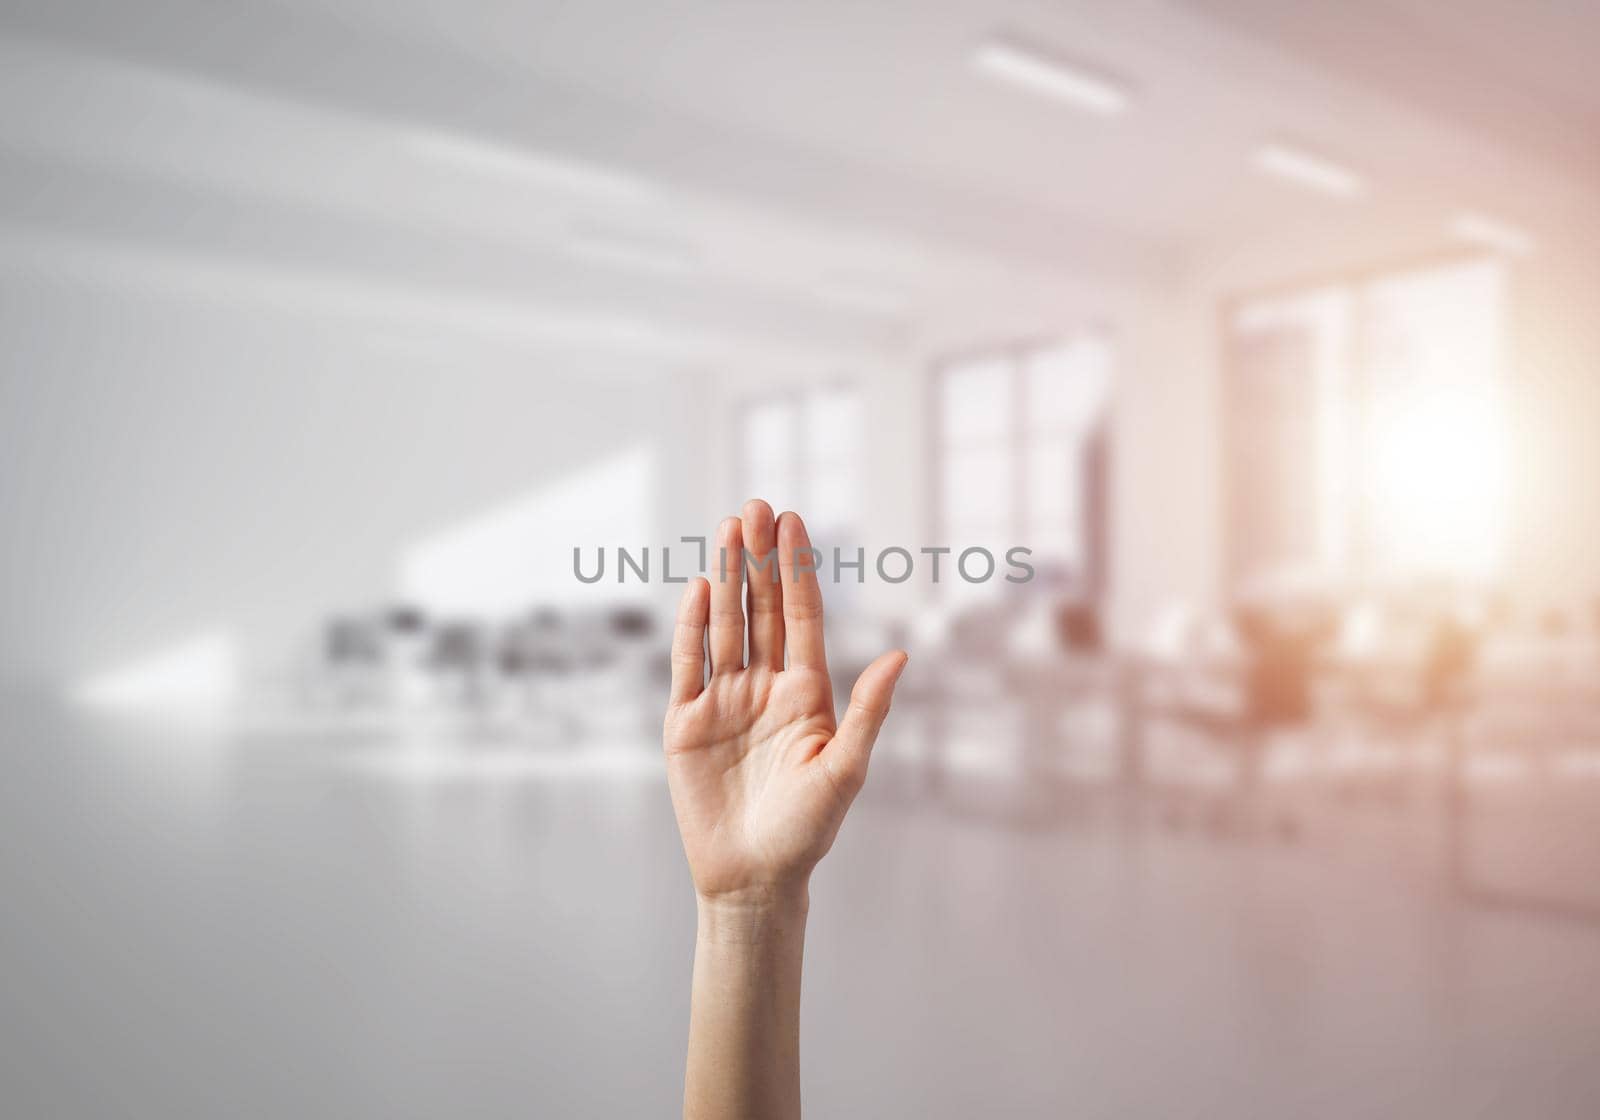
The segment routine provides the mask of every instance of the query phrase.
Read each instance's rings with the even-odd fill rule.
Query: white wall
[[[391,347],[371,334],[237,308],[36,284],[0,288],[0,328],[9,350],[0,378],[0,446],[6,447],[6,470],[0,474],[0,521],[7,527],[0,571],[0,675],[51,688],[213,627],[239,632],[249,650],[272,654],[311,629],[326,611],[375,605],[394,592],[397,560],[408,545],[622,451],[670,440],[682,386],[668,387],[668,369],[622,371],[574,356],[492,348],[445,334],[419,354]],[[556,526],[550,544],[571,555]]]

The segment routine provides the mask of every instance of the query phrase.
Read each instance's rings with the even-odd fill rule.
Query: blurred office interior
[[[1600,8],[1573,0],[806,1],[0,0],[0,673],[7,771],[0,779],[0,1110],[11,1116],[658,1116],[677,1108],[694,916],[657,755],[675,572],[694,566],[696,538],[752,495],[804,514],[820,547],[867,561],[824,587],[836,690],[885,647],[912,654],[863,799],[814,885],[805,1031],[807,1105],[819,1116],[1592,1116],[1600,1085],[1600,325]],[[968,547],[1031,548],[1036,579],[965,581],[952,565]],[[872,559],[897,547],[917,557],[911,579],[882,579]],[[620,578],[619,549],[650,560],[652,579]],[[952,548],[935,583],[923,548]]]

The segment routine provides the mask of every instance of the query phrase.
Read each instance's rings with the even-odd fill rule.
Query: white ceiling
[[[983,264],[1022,268],[1020,286],[1039,283],[1034,268],[1110,277],[1165,276],[1184,254],[1316,228],[1341,239],[1365,224],[1439,235],[1451,209],[1472,205],[1520,222],[1577,220],[1593,210],[1594,166],[1570,159],[1571,137],[1595,137],[1594,95],[1573,45],[1599,20],[1577,4],[1510,5],[1499,0],[1442,6],[1406,0],[1316,6],[1237,0],[1077,2],[675,0],[508,3],[503,0],[297,0],[245,5],[188,0],[12,0],[0,23],[19,35],[34,65],[9,67],[14,92],[0,140],[216,195],[217,230],[238,229],[221,211],[286,203],[394,225],[425,240],[491,236],[512,255],[549,260],[556,278],[585,273],[562,246],[585,206],[531,212],[526,191],[494,190],[477,171],[422,166],[391,149],[397,132],[420,126],[590,161],[665,184],[668,206],[624,217],[624,231],[692,245],[704,264],[695,274],[722,306],[767,296],[809,320],[818,276],[865,275],[913,290],[936,313],[963,296],[961,276],[983,274],[971,290],[994,290]],[[1118,74],[1136,91],[1133,111],[1121,119],[1086,116],[982,79],[969,66],[973,45],[1000,29]],[[1270,137],[1292,137],[1352,164],[1376,185],[1366,205],[1342,210],[1253,173],[1248,153]],[[109,220],[105,199],[76,204],[70,189],[21,221]],[[1511,137],[1566,136],[1566,145],[1525,144],[1543,158],[1510,160]],[[162,239],[160,206],[149,205],[132,237]],[[1497,104],[1500,119],[1485,120],[1478,102]],[[327,256],[334,250],[320,235],[308,249]],[[109,111],[84,113],[98,92]],[[1461,94],[1441,107],[1438,88]]]
[[[1455,0],[1445,5],[1432,0],[1344,0],[1336,4],[1294,4],[1273,0],[1188,0],[1194,8],[1217,21],[1287,49],[1314,64],[1377,87],[1445,117],[1466,122],[1510,148],[1525,151],[1591,179],[1600,169],[1600,83],[1594,79],[1593,44],[1600,39],[1600,8],[1590,0]]]

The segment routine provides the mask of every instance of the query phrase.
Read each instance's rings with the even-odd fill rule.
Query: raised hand
[[[812,868],[829,850],[849,806],[865,782],[870,754],[907,656],[901,651],[886,652],[865,669],[856,683],[842,722],[837,723],[824,649],[822,603],[809,537],[799,516],[787,512],[775,521],[767,503],[754,499],[745,505],[742,518],[728,518],[718,527],[710,580],[691,581],[682,598],[673,642],[671,695],[664,731],[669,783],[682,839],[697,891],[703,900],[757,898],[804,887]],[[709,680],[704,660],[709,646]]]
[[[695,580],[685,589],[673,640],[671,696],[664,729],[669,786],[698,898],[698,924],[684,1108],[690,1120],[796,1120],[800,1114],[799,1041],[800,978],[810,872],[831,846],[848,808],[865,781],[869,757],[907,655],[898,651],[882,655],[861,674],[842,723],[836,721],[824,650],[821,600],[809,538],[799,517],[787,512],[775,523],[768,504],[755,499],[718,527],[713,580]]]

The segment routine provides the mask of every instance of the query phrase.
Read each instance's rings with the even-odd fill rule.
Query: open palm
[[[898,650],[880,656],[859,677],[843,722],[836,722],[824,648],[821,599],[810,542],[800,517],[787,512],[775,521],[767,503],[755,499],[719,526],[712,581],[697,579],[687,586],[679,611],[672,651],[672,688],[664,735],[669,783],[682,839],[698,893],[707,898],[773,890],[804,879],[830,847],[848,808],[865,781],[870,754],[907,656]]]

